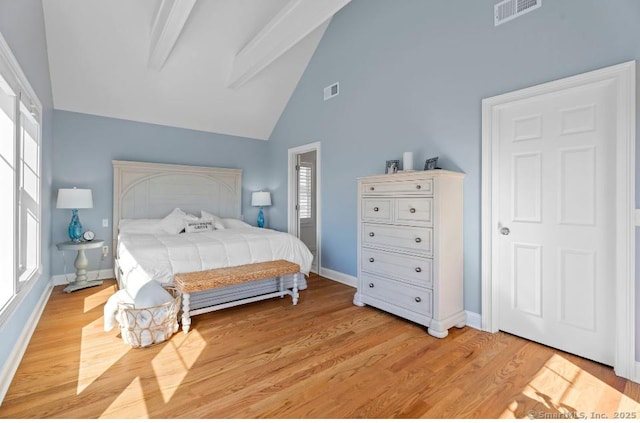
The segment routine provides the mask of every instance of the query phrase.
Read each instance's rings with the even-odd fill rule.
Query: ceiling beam
[[[159,70],[163,67],[178,39],[197,0],[162,0],[154,21],[151,33],[150,53],[149,54],[148,67],[152,69]]]
[[[317,28],[328,20],[352,0],[291,0],[285,6],[235,57],[230,77],[227,84],[228,88],[237,89],[246,83]]]

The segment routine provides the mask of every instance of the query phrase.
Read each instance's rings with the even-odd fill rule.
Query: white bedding
[[[137,290],[150,280],[171,285],[176,274],[283,259],[299,264],[302,272],[308,275],[313,258],[308,248],[297,238],[287,233],[261,228],[250,227],[237,229],[215,230],[210,232],[182,233],[177,235],[161,234],[121,234],[118,239],[118,261],[125,287],[131,296],[135,297]]]

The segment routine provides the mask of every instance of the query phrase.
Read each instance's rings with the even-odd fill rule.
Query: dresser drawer
[[[362,202],[362,220],[369,220],[390,221],[391,217],[391,199],[377,199],[364,199]]]
[[[432,228],[408,227],[379,224],[363,223],[362,230],[362,243],[366,245],[377,247],[387,247],[413,251],[418,254],[432,256]]]
[[[370,182],[362,184],[362,195],[398,194],[400,193],[404,194],[408,193],[415,194],[433,195],[433,179],[424,179],[426,180],[421,180],[389,182]]]
[[[395,205],[396,211],[395,216],[395,221],[399,223],[410,223],[415,224],[417,223],[424,226],[433,226],[433,198],[400,198],[395,200]]]
[[[364,295],[372,297],[426,316],[432,316],[433,312],[432,294],[432,290],[417,287],[387,280],[368,274],[363,274],[362,277],[363,284],[362,288]]]
[[[367,248],[363,248],[361,255],[361,267],[362,271],[379,275],[394,279],[398,279],[424,288],[432,288],[432,259],[399,254]]]

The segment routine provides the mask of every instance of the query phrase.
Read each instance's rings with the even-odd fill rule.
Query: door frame
[[[321,231],[321,174],[322,170],[321,161],[321,142],[317,141],[296,147],[292,147],[288,149],[288,205],[287,209],[288,217],[288,233],[296,236],[300,236],[296,232],[297,225],[295,208],[296,204],[296,194],[297,190],[295,185],[296,179],[296,155],[316,151],[316,210],[316,238],[317,270],[320,276],[322,267],[321,256],[321,248],[322,244]]]
[[[615,314],[615,349],[614,370],[617,375],[636,381],[640,374],[636,374],[635,355],[635,157],[636,120],[635,109],[636,83],[635,60],[625,63],[511,92],[482,100],[482,158],[481,243],[482,329],[489,332],[498,332],[498,279],[491,270],[499,266],[498,254],[494,254],[493,246],[497,245],[498,229],[498,192],[499,183],[498,160],[499,154],[495,126],[501,106],[516,101],[525,101],[529,98],[595,82],[613,80],[616,85],[618,113],[617,117],[616,162],[616,241],[615,310],[610,311]]]

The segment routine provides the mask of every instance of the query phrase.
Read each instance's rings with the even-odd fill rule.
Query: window
[[[41,105],[23,74],[1,35],[0,36],[0,196],[1,200],[0,205],[0,322],[4,322],[9,308],[26,285],[39,277],[41,269],[41,126]]]
[[[312,191],[312,164],[310,163],[301,162],[299,168],[299,219],[312,219],[312,202],[313,198]]]

